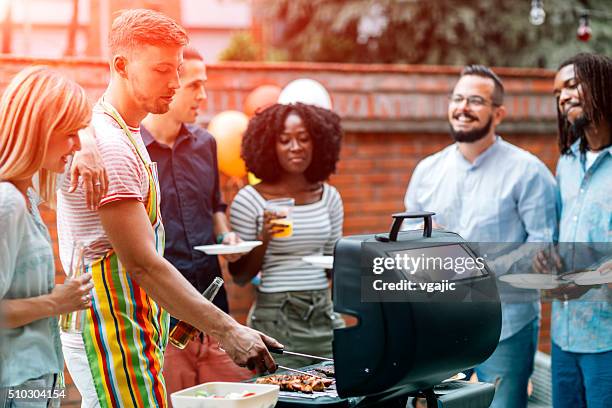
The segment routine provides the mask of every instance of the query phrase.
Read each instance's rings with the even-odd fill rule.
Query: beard
[[[573,123],[569,121],[567,113],[562,113],[561,115],[569,140],[566,142],[570,145],[579,139],[580,143],[580,150],[584,152],[588,147],[588,143],[586,135],[586,130],[590,125],[591,123],[584,113],[583,113],[575,119]]]
[[[492,116],[490,116],[487,122],[484,126],[480,128],[476,128],[468,131],[456,131],[450,124],[450,131],[451,135],[456,142],[467,143],[473,143],[483,138],[490,132],[492,125]]]
[[[577,136],[582,138],[586,136],[585,133],[586,129],[590,126],[591,122],[586,116],[587,115],[582,114],[576,118],[573,124],[570,124],[571,129],[573,133]],[[565,119],[567,122],[567,117]]]
[[[144,99],[144,98],[139,101],[142,107],[146,112],[154,114],[163,114],[169,111],[170,105],[159,100]]]
[[[140,107],[142,109],[148,113],[157,114],[163,114],[169,111],[169,104],[164,102],[159,99],[153,99],[149,96],[147,92],[141,91],[137,83],[132,84],[133,93],[133,97]]]
[[[160,103],[154,103],[152,102],[145,105],[147,112],[154,114],[164,114],[168,112],[169,110],[169,106],[168,104]]]

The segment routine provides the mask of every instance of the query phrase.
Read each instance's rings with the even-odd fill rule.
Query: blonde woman
[[[41,201],[54,202],[55,174],[63,172],[70,156],[81,147],[77,132],[89,123],[91,110],[83,89],[74,82],[47,67],[35,66],[21,70],[9,84],[0,103],[0,311],[2,318],[0,349],[0,407],[18,407],[26,401],[22,397],[36,397],[27,401],[29,406],[59,406],[58,376],[63,370],[63,360],[56,315],[90,307],[91,276],[86,274],[74,280],[66,280],[64,284],[54,285],[54,257],[48,231],[39,214],[38,206]],[[33,188],[33,178],[37,173],[39,181],[38,193]]]

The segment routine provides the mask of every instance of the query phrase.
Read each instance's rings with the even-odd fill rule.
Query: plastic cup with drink
[[[271,222],[277,226],[282,227],[282,231],[276,232],[273,236],[273,238],[287,238],[292,236],[293,232],[293,220],[292,215],[295,202],[294,198],[280,198],[266,201],[264,212],[271,213],[279,218],[273,218]]]
[[[60,316],[59,321],[60,330],[67,333],[78,334],[82,333],[84,322],[85,310],[78,310],[67,313]],[[75,279],[81,276],[84,272],[85,265],[84,262],[84,247],[82,243],[76,242],[73,246],[71,259],[67,279]]]

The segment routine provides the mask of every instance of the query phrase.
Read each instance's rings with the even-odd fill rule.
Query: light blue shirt
[[[17,299],[34,297],[50,293],[54,285],[55,268],[52,248],[48,231],[39,214],[38,207],[40,200],[32,188],[27,191],[33,213],[28,212],[24,198],[13,184],[6,182],[0,182],[0,299]],[[35,321],[20,327],[9,329],[1,329],[0,354],[0,387],[7,387],[19,385],[30,379],[34,379],[44,375],[61,373],[63,369],[63,360],[57,318],[53,317]]]
[[[414,171],[405,198],[406,211],[435,211],[434,221],[450,231],[456,232],[469,242],[498,243],[551,242],[556,232],[556,196],[555,181],[551,173],[541,161],[533,155],[497,137],[495,142],[472,163],[465,159],[456,143],[422,160]],[[502,328],[500,341],[509,338],[539,316],[540,304],[537,292],[515,289],[506,283],[498,282],[502,304]],[[523,300],[509,302],[517,297]]]
[[[586,170],[584,155],[580,154],[578,141],[571,148],[573,155],[564,155],[560,157],[557,168],[557,178],[559,189],[560,221],[559,242],[569,242],[612,243],[612,146],[601,152],[593,164]],[[606,285],[599,289],[592,289],[579,299],[565,302],[554,301],[552,311],[552,327],[551,336],[554,343],[565,351],[584,353],[598,353],[612,350],[612,293]]]

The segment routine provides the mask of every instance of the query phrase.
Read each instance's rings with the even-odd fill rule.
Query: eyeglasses
[[[476,95],[472,95],[467,97],[459,94],[453,94],[449,96],[449,103],[455,105],[459,105],[466,100],[466,104],[475,108],[479,108],[481,107],[490,105],[496,107],[501,105],[497,104],[491,101],[486,100],[480,96]]]

